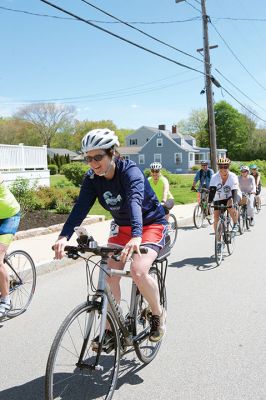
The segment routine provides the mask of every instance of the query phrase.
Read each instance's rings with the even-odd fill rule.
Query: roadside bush
[[[17,178],[10,187],[11,192],[12,192],[16,199],[19,203],[21,208],[21,215],[22,217],[28,212],[34,209],[34,205],[35,193],[36,184],[31,187],[30,188],[29,180],[27,179],[21,178]]]
[[[61,169],[61,173],[63,173],[69,181],[71,181],[76,187],[80,186],[83,180],[85,173],[87,172],[89,167],[85,164],[80,162],[77,162],[73,163],[64,165]]]
[[[34,196],[34,209],[47,209],[45,210],[51,209],[55,209],[57,202],[56,204],[58,194],[56,189],[54,188],[43,186],[45,187],[40,187],[35,191]]]
[[[57,165],[53,164],[49,164],[48,166],[49,172],[50,170],[50,175],[56,175],[58,173],[58,169]]]

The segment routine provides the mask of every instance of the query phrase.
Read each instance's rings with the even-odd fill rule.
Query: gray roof
[[[69,158],[75,157],[79,154],[78,153],[67,149],[61,148],[47,148],[47,154],[50,156],[55,156],[53,155],[58,154],[60,156],[64,155],[68,155],[71,157]]]
[[[122,155],[137,154],[138,154],[138,153],[142,147],[136,146],[123,146],[125,147],[120,147],[118,148],[118,152]]]

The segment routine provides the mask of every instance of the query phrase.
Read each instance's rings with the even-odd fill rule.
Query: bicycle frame
[[[95,364],[88,367],[95,369],[100,368],[99,361],[102,350],[102,342],[106,327],[108,306],[109,305],[115,320],[122,334],[124,341],[123,346],[133,346],[137,341],[139,343],[147,338],[149,334],[149,329],[143,331],[134,337],[132,333],[132,325],[128,321],[134,321],[135,301],[138,291],[136,284],[132,280],[129,312],[126,321],[120,306],[115,299],[107,282],[107,277],[117,276],[124,277],[133,279],[129,270],[125,270],[110,269],[107,264],[108,256],[106,255],[101,258],[99,269],[100,268],[96,293],[92,296],[92,300],[90,300],[88,295],[88,302],[101,310],[101,316],[99,338],[99,342],[100,344],[97,353]],[[162,293],[165,283],[168,262],[167,257],[163,256],[156,259],[153,265],[158,269],[160,263],[160,272],[162,282],[158,281],[158,286],[160,299],[160,303],[164,306],[163,297]],[[84,367],[83,359],[89,338],[89,334],[92,323],[92,319],[88,323],[85,338],[78,362],[76,366]],[[99,298],[101,299],[99,303]]]

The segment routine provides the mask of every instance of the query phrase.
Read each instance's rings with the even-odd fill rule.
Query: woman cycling
[[[158,162],[154,162],[150,164],[150,166],[151,176],[147,178],[149,182],[158,199],[162,204],[164,208],[166,216],[166,219],[168,219],[169,211],[174,205],[174,200],[173,196],[170,191],[169,182],[167,178],[161,174],[162,165]]]
[[[55,257],[59,259],[64,256],[64,248],[74,231],[75,226],[79,226],[97,199],[103,207],[111,213],[114,220],[111,224],[110,236],[108,242],[113,245],[123,247],[120,263],[110,259],[109,266],[116,269],[123,269],[126,262],[132,257],[131,272],[134,281],[149,304],[152,312],[150,335],[150,340],[155,342],[160,340],[164,333],[164,318],[162,308],[160,304],[158,288],[156,282],[149,274],[149,270],[157,256],[158,251],[165,245],[166,225],[165,214],[163,208],[158,201],[147,180],[133,161],[123,160],[117,155],[116,148],[119,144],[118,139],[114,132],[107,129],[94,129],[86,134],[82,141],[82,150],[85,155],[85,159],[90,166],[82,184],[79,196],[63,228],[55,245]],[[112,277],[109,281],[112,292],[119,303],[120,300],[120,277]],[[148,248],[148,253],[140,255],[139,248],[142,243]]]
[[[215,233],[219,217],[219,210],[216,206],[223,205],[230,207],[228,210],[231,217],[234,223],[233,232],[237,232],[239,228],[238,223],[238,213],[236,209],[232,206],[238,202],[238,197],[241,198],[241,193],[239,189],[238,178],[233,172],[229,171],[231,161],[227,158],[219,158],[217,162],[218,167],[219,171],[212,176],[210,183],[209,203],[214,202],[214,229]]]
[[[250,175],[254,177],[256,186],[256,201],[258,205],[257,207],[259,211],[261,208],[261,200],[260,196],[261,190],[261,179],[260,174],[258,170],[258,168],[256,164],[252,164],[251,166],[250,164],[250,171],[251,169]]]
[[[4,184],[2,175],[0,173],[0,295],[1,293],[0,302],[0,319],[6,316],[10,310],[12,306],[10,299],[9,292],[9,276],[5,268],[4,262],[4,258],[7,250],[18,228],[20,220],[20,206],[13,195],[10,191]]]

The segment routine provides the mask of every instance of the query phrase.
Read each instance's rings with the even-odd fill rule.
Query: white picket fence
[[[34,185],[36,181],[38,186],[50,186],[50,173],[47,164],[47,147],[45,146],[40,147],[30,146],[24,146],[23,144],[15,145],[0,144],[0,172],[3,174],[5,182],[9,185],[18,178],[24,178],[29,179],[31,185]]]

